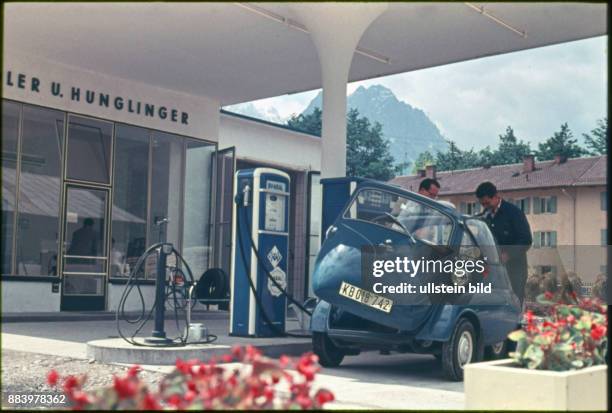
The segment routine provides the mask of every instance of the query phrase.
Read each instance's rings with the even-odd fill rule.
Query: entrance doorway
[[[64,216],[62,270],[63,279],[62,298],[62,310],[105,310],[106,279],[109,263],[109,256],[107,244],[109,190],[105,188],[70,185],[66,185],[65,192],[65,205]]]

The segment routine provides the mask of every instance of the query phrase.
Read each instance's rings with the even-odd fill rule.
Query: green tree
[[[406,162],[394,166],[394,159],[390,153],[388,141],[383,137],[382,126],[378,123],[371,125],[367,117],[360,117],[357,109],[351,109],[347,115],[347,162],[346,167],[348,176],[356,176],[386,181],[391,179],[403,168],[407,167]],[[297,130],[321,136],[322,122],[322,113],[319,108],[315,108],[312,114],[293,116],[287,121],[287,125]]]
[[[597,127],[590,132],[590,134],[583,134],[584,139],[590,155],[602,155],[607,154],[608,132],[608,119],[604,118],[597,121]]]
[[[518,163],[522,162],[525,156],[531,153],[531,150],[529,144],[524,142],[516,137],[512,128],[508,126],[504,135],[499,135],[499,144],[497,149],[493,154],[492,165],[500,165]]]
[[[319,136],[321,136],[322,126],[322,111],[317,107],[315,107],[312,113],[305,115],[301,114],[299,115],[292,115],[288,121],[287,119],[287,125],[292,128],[301,131]]]
[[[420,153],[416,160],[415,161],[413,166],[412,173],[415,174],[417,173],[419,169],[425,169],[426,165],[431,165],[436,163],[436,159],[434,155],[430,152],[429,151],[425,151],[425,152]]]
[[[584,149],[577,145],[577,139],[573,138],[573,135],[566,122],[561,127],[560,131],[555,133],[544,142],[539,144],[539,150],[536,154],[539,160],[551,160],[557,155],[561,155],[567,158],[572,158],[579,157],[585,153]]]
[[[394,177],[398,168],[393,166],[394,160],[389,151],[389,144],[382,134],[382,126],[377,121],[373,126],[366,117],[360,117],[357,109],[351,109],[347,116],[347,163],[346,167],[348,176],[353,176],[362,177],[386,181]]]
[[[467,151],[463,151],[457,146],[455,142],[451,140],[447,140],[449,147],[446,152],[437,152],[436,157],[436,163],[437,169],[444,171],[449,170],[454,170],[472,168],[480,166],[480,159],[479,154],[472,149]]]

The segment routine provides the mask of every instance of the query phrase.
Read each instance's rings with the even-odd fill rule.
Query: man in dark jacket
[[[502,199],[493,183],[489,182],[482,182],[476,190],[476,196],[485,210],[484,217],[499,245],[501,254],[500,258],[507,270],[514,291],[522,304],[524,299],[527,276],[527,259],[526,254],[532,243],[532,239],[530,227],[525,215],[517,206]]]

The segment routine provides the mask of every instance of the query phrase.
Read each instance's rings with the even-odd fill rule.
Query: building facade
[[[320,138],[292,131],[280,126],[221,112],[218,103],[208,99],[83,70],[28,56],[12,54],[4,62],[2,112],[2,306],[4,312],[79,310],[115,310],[124,288],[126,279],[147,247],[162,240],[171,241],[188,262],[197,280],[209,268],[221,268],[230,275],[232,187],[232,176],[237,169],[269,165],[287,171],[292,176],[290,264],[289,285],[296,297],[307,295],[309,244],[317,248],[320,207],[316,202],[320,156]],[[139,280],[145,299],[153,301],[156,262],[154,257],[146,261]],[[127,302],[127,309],[137,308],[138,302]]]
[[[529,273],[541,274],[550,272],[554,274],[573,272],[579,275],[586,284],[594,282],[599,274],[606,274],[607,214],[606,156],[565,159],[558,157],[550,161],[536,162],[533,156],[527,156],[523,163],[462,170],[437,172],[435,166],[430,166],[414,175],[395,178],[392,182],[408,189],[416,191],[421,180],[427,177],[437,178],[441,185],[439,199],[452,202],[463,214],[481,214],[481,208],[474,194],[477,186],[484,181],[493,182],[504,199],[517,205],[526,215],[532,231],[533,244],[528,253]]]

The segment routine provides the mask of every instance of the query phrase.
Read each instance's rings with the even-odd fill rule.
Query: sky
[[[438,127],[445,138],[454,140],[461,149],[479,149],[488,145],[495,146],[499,136],[509,125],[513,128],[517,137],[531,143],[532,148],[559,130],[562,123],[567,122],[575,137],[580,138],[594,128],[597,120],[607,116],[607,36],[594,38],[479,59],[357,82],[350,83],[347,88],[348,95],[361,85],[366,86],[380,84],[391,89],[400,100],[423,110]],[[281,121],[293,114],[299,114],[319,91],[315,91],[286,95],[251,102],[255,109],[270,120]]]

